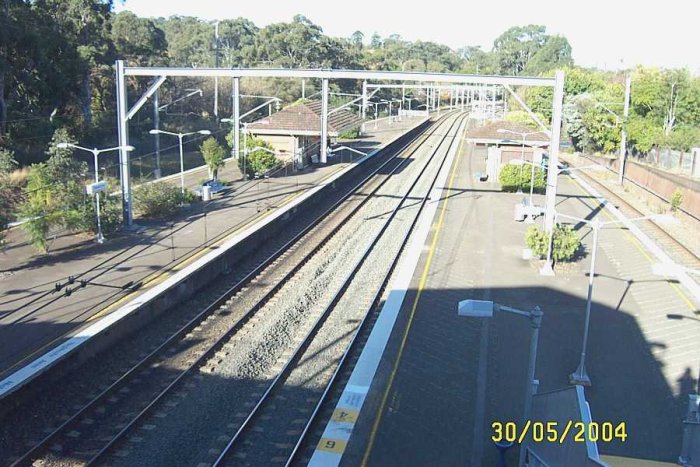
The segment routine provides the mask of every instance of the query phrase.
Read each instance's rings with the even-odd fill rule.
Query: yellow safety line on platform
[[[373,425],[368,443],[361,464],[364,467],[366,466],[375,441],[378,430],[388,398],[391,389],[397,372],[412,324],[422,292],[426,284],[428,275],[436,247],[444,221],[446,210],[448,204],[449,196],[444,199],[439,219],[435,227],[435,231],[426,262],[421,277],[415,298],[414,299],[409,317],[395,361]],[[464,142],[464,138],[460,138],[461,142],[451,172],[447,192],[451,192],[453,184],[463,147]]]
[[[626,238],[642,255],[645,258],[653,265],[658,261],[652,258],[642,246],[638,239],[628,231],[623,231]],[[667,283],[687,305],[691,311],[695,311],[696,308],[692,301],[678,285],[672,282],[667,281]],[[579,181],[572,177],[569,177],[583,194],[590,194],[580,183]],[[601,210],[607,218],[612,221],[619,221],[606,209]]]
[[[144,282],[138,290],[130,292],[111,304],[87,318],[84,323],[90,322],[107,315],[123,303],[146,291],[147,288],[156,285],[164,280],[171,274],[181,269],[203,254],[213,246],[218,246],[237,234],[242,230],[248,227],[253,223],[265,217],[269,213],[263,212],[257,214],[223,238],[193,254],[178,263],[169,271],[157,273],[154,277],[150,278],[146,277]],[[9,374],[15,369],[58,342],[66,338],[66,333],[43,345],[29,354],[0,373],[0,375]],[[289,195],[280,201],[280,207],[282,207],[303,194],[304,192]],[[317,184],[321,184],[327,179],[346,167],[340,167],[319,180]]]
[[[171,268],[170,270],[160,273],[151,279],[147,279],[138,291],[131,292],[98,312],[87,319],[86,323],[102,317],[108,314],[128,299],[132,299],[135,294],[144,292],[146,287],[150,287],[162,282],[174,273],[189,265],[195,260],[207,253],[213,246],[219,246],[224,243],[237,234],[254,223],[270,214],[267,212],[257,213],[244,224],[221,239],[205,247],[203,247],[197,252],[189,256]],[[288,195],[279,202],[281,208],[303,194],[305,191]],[[344,167],[341,167],[319,180],[318,184],[321,184]],[[257,183],[263,183],[262,181]]]

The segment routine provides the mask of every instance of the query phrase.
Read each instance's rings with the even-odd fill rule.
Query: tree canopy
[[[490,50],[469,44],[456,50],[431,41],[410,41],[394,33],[386,37],[358,29],[346,38],[329,37],[322,28],[301,14],[290,20],[259,27],[247,18],[229,18],[214,22],[188,16],[143,19],[128,11],[113,13],[112,0],[5,0],[0,6],[0,146],[12,152],[21,165],[46,160],[44,149],[57,129],[65,127],[82,143],[93,145],[114,144],[115,92],[113,67],[115,58],[125,59],[129,65],[207,67],[218,64],[223,67],[295,67],[452,72],[509,75],[551,75],[554,69],[567,69],[565,124],[573,143],[579,148],[608,150],[618,144],[620,129],[626,124],[633,149],[644,152],[659,144],[679,148],[696,144],[700,119],[700,81],[686,70],[633,69],[632,108],[627,123],[620,119],[624,77],[620,75],[574,67],[571,46],[566,37],[548,33],[544,26],[534,24],[513,26],[496,37]],[[181,79],[169,80],[159,90],[162,103],[174,102],[194,89],[203,89],[201,98],[183,101],[167,111],[178,116],[177,125],[187,127],[189,115],[211,120],[214,85],[208,80]],[[249,94],[279,96],[286,104],[302,97],[300,80],[265,79],[246,79],[244,91]],[[529,105],[546,119],[551,116],[552,89],[534,88],[521,92]],[[139,112],[132,135],[136,140],[153,127],[148,112]],[[340,81],[331,85],[334,91],[359,92],[359,83]],[[140,94],[148,84],[145,80],[128,80],[131,95]],[[218,113],[230,114],[230,99],[219,99]],[[307,79],[306,96],[316,92],[318,84]]]

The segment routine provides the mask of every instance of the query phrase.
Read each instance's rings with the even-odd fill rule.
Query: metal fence
[[[639,154],[635,156],[638,161],[657,168],[691,177],[700,177],[700,148],[693,149],[691,152],[684,152],[667,148],[661,149],[654,148],[646,154]]]

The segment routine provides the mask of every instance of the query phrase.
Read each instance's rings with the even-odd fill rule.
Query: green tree
[[[0,245],[4,244],[5,233],[8,223],[12,221],[14,217],[15,195],[15,188],[11,181],[10,176],[17,166],[17,163],[12,152],[6,149],[0,148]]]
[[[215,61],[212,46],[215,33],[214,26],[195,17],[183,16],[172,16],[167,19],[158,21],[156,25],[163,29],[168,46],[168,54],[171,66],[199,67],[214,66]]]
[[[51,12],[59,28],[65,33],[65,37],[76,50],[79,59],[76,64],[80,78],[82,111],[85,127],[92,127],[93,97],[93,85],[100,73],[104,72],[104,65],[112,61],[114,54],[110,35],[112,0],[38,0],[36,4],[43,4],[47,10]]]
[[[480,46],[469,46],[459,49],[458,54],[461,59],[466,62],[462,68],[463,72],[475,74],[486,74],[495,73],[494,62],[493,56],[489,53],[482,50]]]
[[[258,61],[270,62],[282,67],[293,68],[319,66],[325,58],[324,53],[325,49],[324,38],[321,27],[313,23],[303,15],[296,15],[291,23],[273,23],[260,30],[257,36]]]
[[[361,31],[357,30],[350,36],[349,40],[352,45],[357,49],[362,49],[363,47],[364,34]]]
[[[260,175],[265,173],[276,166],[280,163],[275,154],[269,151],[273,151],[272,145],[262,139],[254,137],[248,137],[246,140],[246,145],[248,152],[246,156],[238,159],[239,168],[249,176]],[[266,148],[264,149],[254,149],[256,148]]]
[[[493,52],[498,69],[501,74],[513,75],[517,75],[523,72],[530,61],[540,49],[544,46],[548,39],[545,26],[537,25],[511,27],[494,40]]]
[[[226,150],[212,137],[205,140],[200,146],[200,150],[209,170],[209,177],[212,179],[217,179],[219,170],[224,167],[225,163]]]
[[[627,124],[627,130],[629,137],[629,143],[638,151],[642,153],[647,153],[655,146],[659,144],[663,139],[663,131],[661,127],[654,124],[651,120],[637,116],[633,116]]]
[[[25,192],[25,201],[20,210],[22,217],[28,220],[22,225],[29,237],[31,243],[44,252],[48,251],[48,235],[53,229],[64,228],[75,231],[86,229],[94,229],[94,213],[90,215],[90,201],[85,194],[84,183],[88,175],[87,164],[76,160],[73,156],[73,150],[69,148],[60,148],[56,145],[61,142],[70,142],[74,140],[65,129],[61,128],[55,132],[48,150],[49,159],[45,162],[31,165]]]
[[[562,36],[548,36],[541,47],[534,54],[529,60],[524,69],[524,73],[532,75],[538,75],[544,72],[555,69],[573,66],[572,49],[567,39]]]
[[[112,21],[111,36],[118,57],[127,61],[134,66],[153,66],[166,64],[167,44],[164,31],[158,27],[153,20],[139,17],[129,11],[123,11],[114,16]]]
[[[222,66],[236,68],[240,67],[253,66],[256,58],[256,39],[259,29],[252,21],[244,18],[237,18],[231,20],[227,19],[220,22],[219,27],[220,42],[221,46]]]

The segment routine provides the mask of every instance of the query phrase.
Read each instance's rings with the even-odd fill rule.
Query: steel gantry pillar
[[[548,168],[546,193],[545,220],[545,231],[551,234],[553,232],[556,202],[558,170],[558,156],[560,141],[564,87],[564,72],[560,70],[555,73],[555,85],[553,101],[553,113],[551,123],[550,154],[550,158],[548,162]]]
[[[160,151],[160,132],[154,133],[155,145],[155,153],[156,167],[154,170],[154,178],[159,179],[161,176]],[[154,104],[153,111],[154,129],[158,130],[160,129],[159,122],[159,92],[157,89],[154,95]]]
[[[239,159],[241,154],[240,141],[240,77],[234,77],[232,84],[233,124],[233,136],[234,158]]]
[[[367,82],[365,79],[362,84],[362,119],[365,120],[366,116],[366,112],[368,103],[367,86]]]
[[[326,78],[322,78],[322,97],[321,120],[320,162],[323,164],[327,164],[327,154],[328,124],[328,99],[329,97],[328,92],[329,80]]]
[[[124,63],[121,59],[116,62],[116,72],[117,78],[116,87],[117,109],[118,143],[119,148],[120,180],[122,191],[122,206],[123,222],[126,227],[131,227],[133,223],[131,196],[130,175],[130,166],[129,153],[127,146],[129,145],[127,108],[127,95],[124,70]]]

